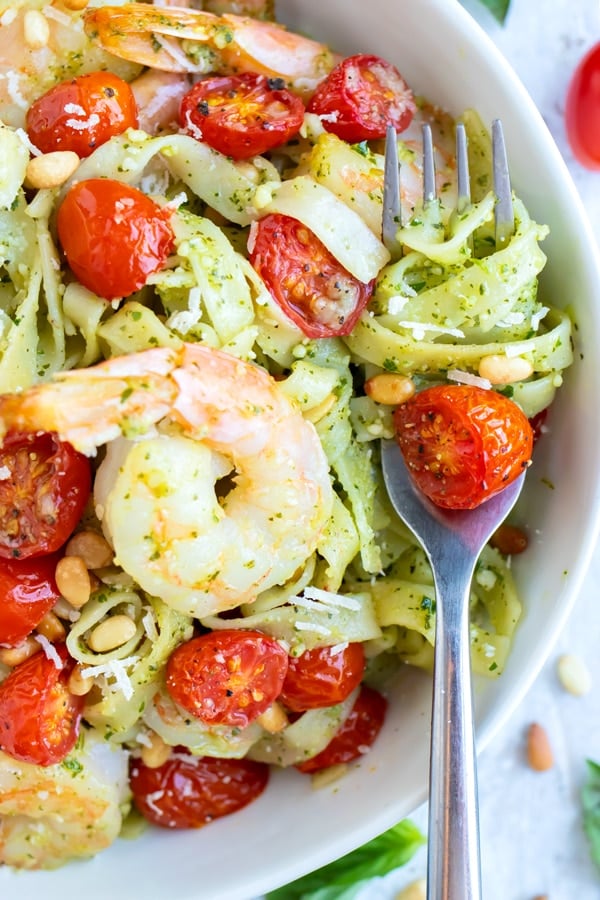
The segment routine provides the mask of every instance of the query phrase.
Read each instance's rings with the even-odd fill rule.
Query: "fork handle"
[[[460,541],[455,541],[450,549],[452,564],[430,559],[434,575],[437,600],[430,770],[427,900],[481,900],[481,885],[476,758],[474,735],[470,655],[469,600],[474,564],[472,553],[466,551]]]

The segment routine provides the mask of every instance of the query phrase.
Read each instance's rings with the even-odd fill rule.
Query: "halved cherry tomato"
[[[91,473],[89,460],[67,443],[59,440],[56,434],[8,431],[0,448],[0,468],[5,474],[0,480],[0,558],[41,556],[55,551],[65,543],[78,523],[90,494]]]
[[[341,266],[315,234],[294,218],[278,214],[269,214],[259,221],[249,256],[253,266],[284,313],[310,338],[349,335],[371,296],[375,282],[362,283]]]
[[[109,72],[99,71],[74,78],[56,85],[34,102],[26,114],[26,129],[31,142],[44,153],[60,150],[71,150],[83,158],[89,156],[94,149],[130,127],[137,127],[138,122],[136,101],[129,85],[121,78]]]
[[[168,660],[166,671],[166,686],[173,700],[191,714],[208,723],[244,727],[264,712],[280,694],[288,665],[288,655],[277,641],[265,634],[255,631],[223,630],[213,632],[194,638],[176,648]]]
[[[243,73],[204,79],[196,83],[183,98],[180,109],[180,124],[188,134],[208,144],[214,149],[237,160],[244,159],[264,153],[286,142],[298,132],[303,122],[304,105],[301,99],[287,90],[282,79],[275,79],[254,73]]]
[[[404,131],[411,122],[416,108],[412,92],[399,72],[392,64],[374,55],[360,54],[343,59],[317,88],[307,107],[307,111],[322,116],[323,128],[348,142],[353,143],[385,137],[387,125],[393,125],[397,133]]]
[[[39,765],[46,766],[60,762],[66,757],[76,743],[85,698],[72,695],[67,685],[74,663],[63,644],[53,646],[62,663],[61,669],[41,650],[14,668],[0,685],[0,748],[17,759]]]
[[[566,129],[570,145],[577,160],[584,166],[592,170],[600,168],[600,41],[590,49],[577,66],[570,80],[565,107]]]
[[[437,506],[452,509],[472,509],[504,488],[523,472],[530,462],[533,445],[533,431],[524,413],[513,401],[495,391],[469,385],[436,385],[418,393],[394,410],[394,421],[397,440],[413,479],[421,491]]]
[[[381,694],[363,684],[351,712],[337,733],[327,746],[316,756],[295,766],[302,773],[311,773],[335,765],[351,762],[367,752],[375,741],[384,723],[388,703]]]
[[[529,419],[530,424],[532,428],[534,445],[537,443],[546,429],[546,422],[548,415],[548,408],[546,407]]]
[[[55,569],[61,554],[54,553],[46,556],[26,559],[5,559],[0,566],[0,646],[15,646],[23,641],[61,597],[55,579]]]
[[[290,659],[280,699],[291,711],[298,712],[316,708],[331,706],[344,701],[360,683],[364,673],[365,659],[362,643],[350,643],[343,649],[332,654],[332,647],[322,647],[306,651],[298,657]]]
[[[105,299],[112,300],[127,296],[144,286],[149,275],[161,269],[173,248],[174,237],[169,221],[172,211],[159,206],[141,191],[117,180],[98,178],[78,182],[68,192],[58,211],[57,220],[58,235],[69,265],[81,284]]]
[[[148,768],[140,759],[132,759],[130,765],[130,784],[136,807],[148,821],[161,827],[175,829],[199,828],[218,818],[237,812],[258,797],[266,787],[269,777],[269,766],[246,759],[195,757],[178,748],[176,753],[158,768]]]

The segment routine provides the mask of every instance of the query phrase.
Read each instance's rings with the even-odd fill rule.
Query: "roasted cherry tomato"
[[[199,81],[183,98],[180,109],[180,125],[192,136],[206,143],[219,152],[239,160],[262,154],[286,142],[298,132],[303,122],[304,105],[301,99],[286,89],[283,80],[253,73],[244,73],[209,78]]]
[[[600,41],[590,49],[580,62],[572,76],[567,93],[565,112],[568,139],[575,156],[582,165],[590,169],[600,169]]]
[[[391,64],[376,56],[361,54],[346,58],[334,68],[328,76],[317,88],[307,107],[307,111],[322,116],[323,128],[348,142],[353,143],[385,137],[387,125],[393,125],[397,133],[404,131],[411,122],[416,108],[412,92],[396,68]]]
[[[63,644],[53,646],[61,667],[41,650],[14,668],[0,685],[0,748],[17,759],[39,765],[46,766],[60,762],[67,756],[76,742],[85,698],[70,694],[67,683],[74,664]]]
[[[285,314],[310,338],[330,337],[349,334],[371,297],[374,282],[362,283],[344,269],[317,237],[298,220],[284,215],[270,213],[257,224],[250,254],[252,264]]]
[[[61,555],[54,553],[47,556],[23,559],[5,559],[0,566],[0,646],[15,646],[23,641],[61,597],[55,581],[55,569]]]
[[[26,129],[31,142],[44,153],[60,150],[74,151],[81,158],[89,156],[94,149],[130,127],[137,127],[138,120],[136,102],[130,86],[123,80],[110,72],[101,71],[80,76],[56,85],[32,104],[26,115]]]
[[[132,759],[130,765],[130,784],[136,807],[149,822],[162,827],[174,829],[199,828],[218,818],[234,813],[250,803],[260,795],[268,783],[269,767],[265,764],[245,759],[236,759],[186,756],[178,747],[178,752],[158,768],[149,768],[138,759]]]
[[[364,673],[365,661],[362,643],[350,643],[343,649],[332,654],[332,647],[324,647],[306,651],[298,657],[290,659],[280,699],[291,711],[300,712],[310,709],[330,706],[344,701],[360,683]]]
[[[454,384],[431,387],[418,393],[394,410],[394,421],[397,440],[413,479],[421,491],[437,506],[453,509],[469,509],[474,508],[512,482],[530,463],[533,444],[533,431],[524,413],[513,401],[495,391],[469,385]]]
[[[91,473],[89,460],[67,443],[59,440],[56,434],[9,431],[0,447],[0,469],[5,473],[0,480],[0,558],[40,556],[55,551],[65,543],[78,523],[90,494]]]
[[[316,756],[296,766],[298,770],[304,773],[311,773],[335,765],[351,762],[367,752],[375,741],[384,723],[387,707],[387,700],[378,692],[363,685],[350,713],[337,733],[327,746]]]
[[[535,445],[542,435],[547,430],[546,423],[548,415],[548,408],[544,408],[539,412],[529,419],[530,424],[533,432],[533,437],[534,443]]]
[[[280,694],[288,665],[288,655],[276,640],[258,631],[222,630],[209,633],[192,639],[176,648],[168,660],[166,672],[166,686],[173,700],[191,714],[210,724],[244,727],[264,712]]]
[[[118,299],[129,295],[144,286],[149,275],[157,271],[163,266],[173,247],[174,237],[169,221],[172,211],[160,207],[139,190],[116,180],[98,178],[78,182],[70,189],[58,210],[57,221],[58,235],[70,267],[80,282],[91,291],[108,300]]]

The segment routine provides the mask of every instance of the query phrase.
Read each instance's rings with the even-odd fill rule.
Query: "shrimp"
[[[13,127],[23,127],[27,110],[32,102],[56,84],[78,75],[106,68],[128,81],[141,72],[141,65],[112,56],[85,34],[81,13],[53,7],[45,0],[27,0],[27,2],[8,4],[0,2],[0,121]]]
[[[91,856],[109,846],[119,834],[122,822],[122,809],[128,803],[128,753],[109,744],[95,730],[86,730],[82,748],[73,751],[63,763],[45,767],[19,761],[0,751],[0,864],[29,869],[54,868],[74,858]]]
[[[282,25],[249,17],[226,14],[218,16],[208,12],[177,7],[160,8],[144,3],[132,3],[121,6],[106,6],[88,9],[83,15],[86,33],[103,48],[116,56],[157,69],[202,74],[213,72],[224,74],[242,71],[253,71],[272,77],[279,77],[301,95],[309,95],[338,61],[326,46],[288,31]]]
[[[95,477],[95,503],[107,538],[113,545],[118,563],[146,591],[183,613],[200,617],[253,601],[260,591],[286,582],[313,553],[332,510],[333,492],[326,457],[314,428],[292,404],[265,370],[208,346],[184,343],[180,348],[157,348],[106,361],[91,368],[58,373],[53,382],[37,385],[22,393],[0,396],[0,427],[54,431],[81,451],[91,453],[102,444],[108,444],[106,456]]]

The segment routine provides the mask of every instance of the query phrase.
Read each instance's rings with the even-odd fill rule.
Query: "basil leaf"
[[[587,760],[588,772],[588,779],[582,791],[583,815],[584,828],[590,844],[592,858],[600,868],[600,765],[591,760]]]
[[[371,878],[382,876],[408,862],[419,848],[426,840],[417,827],[409,820],[404,820],[392,828],[355,850],[335,861],[285,886],[267,894],[268,900],[352,900]]]
[[[509,10],[510,0],[479,0],[494,16],[500,23],[503,23]]]

